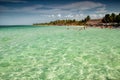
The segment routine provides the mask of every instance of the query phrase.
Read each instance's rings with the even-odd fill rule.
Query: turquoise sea
[[[2,26],[1,28],[0,26],[0,80],[120,80],[120,29],[110,29],[88,28],[85,30],[81,30],[81,31],[71,28],[68,30],[63,26],[45,26],[47,27],[41,26],[5,26],[7,27]]]

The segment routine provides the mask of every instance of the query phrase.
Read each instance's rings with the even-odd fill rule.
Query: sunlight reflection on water
[[[87,29],[82,31],[74,30],[72,29],[68,30],[64,27],[43,27],[27,28],[29,27],[24,28],[20,28],[14,27],[14,29],[12,28],[0,29],[0,79],[3,80],[8,80],[6,79],[12,80],[19,79],[17,80],[41,79],[45,80],[47,79],[54,80],[52,79],[59,80],[63,79],[65,80],[76,79],[74,80],[82,79],[87,80],[91,80],[98,79],[96,80],[111,79],[120,79],[120,75],[119,77],[120,71],[120,59],[119,61],[120,56],[119,52],[120,36],[119,38],[120,33],[119,30],[111,30],[105,29],[89,28]]]

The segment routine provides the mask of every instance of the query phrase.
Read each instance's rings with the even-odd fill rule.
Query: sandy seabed
[[[108,29],[88,28],[85,30],[78,31],[78,30],[71,29],[67,30],[66,27],[51,27],[53,26],[45,27],[28,27],[22,26],[24,27],[15,27],[1,28],[0,31],[0,80],[120,80],[120,30],[116,29],[112,29],[112,30]]]

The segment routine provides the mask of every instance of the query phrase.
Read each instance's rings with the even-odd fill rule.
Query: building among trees
[[[92,19],[88,21],[85,23],[89,26],[98,26],[102,24],[102,19]]]

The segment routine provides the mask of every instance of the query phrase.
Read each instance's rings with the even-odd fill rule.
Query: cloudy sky
[[[84,0],[0,0],[0,25],[27,25],[40,22],[40,23],[45,22],[47,22],[59,19],[73,19],[80,20],[87,16],[88,15],[90,15],[93,19],[97,18],[101,18],[105,15],[104,14],[115,12],[114,13],[118,14],[120,11],[120,1],[118,0]]]

